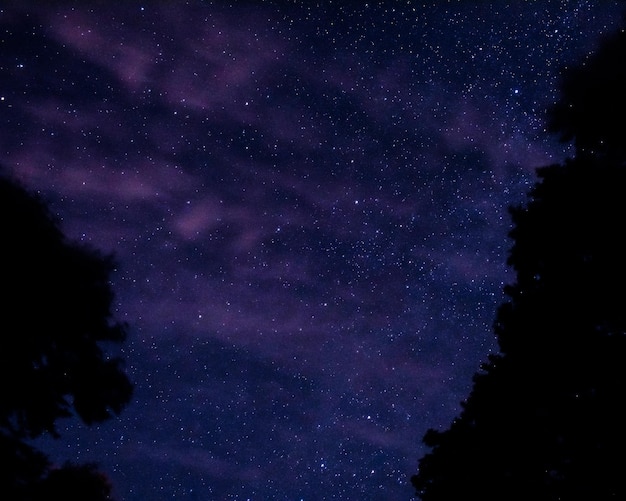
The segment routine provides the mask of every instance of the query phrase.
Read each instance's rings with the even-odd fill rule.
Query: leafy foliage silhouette
[[[527,205],[511,208],[513,245],[507,262],[516,272],[516,282],[504,289],[509,299],[499,307],[493,326],[501,352],[491,356],[474,377],[472,392],[462,404],[462,412],[445,431],[428,430],[423,441],[432,450],[420,460],[418,473],[410,479],[422,501],[439,501],[455,499],[528,500],[626,499],[626,484],[623,480],[626,412],[621,402],[626,393],[626,240],[622,234],[626,220],[624,193],[626,186],[626,148],[623,120],[626,103],[625,87],[626,31],[620,30],[601,44],[596,53],[563,75],[561,100],[549,111],[551,132],[560,133],[563,141],[574,141],[576,155],[562,163],[537,169],[538,181],[530,192]]]
[[[90,463],[82,465],[76,465],[71,463],[67,463],[61,468],[51,470],[47,477],[37,486],[36,495],[42,499],[61,499],[65,501],[106,501],[111,499],[111,492],[112,488],[107,478],[97,471],[97,465]]]
[[[604,38],[595,52],[579,64],[565,71],[561,80],[560,99],[549,111],[548,122],[548,129],[559,136],[563,142],[573,141],[578,153],[588,153],[596,155],[608,155],[623,159],[626,157],[626,125],[623,119],[626,114],[626,100],[622,97],[626,84],[626,67],[622,64],[624,55],[624,40],[626,36],[623,26],[613,34]],[[622,25],[626,27],[626,14],[623,14]]]
[[[0,458],[4,467],[0,469],[0,497],[13,500],[47,498],[42,487],[59,490],[62,482],[81,478],[86,485],[88,477],[106,492],[106,484],[93,468],[70,465],[60,469],[52,469],[46,456],[28,444],[28,440],[46,433],[59,437],[55,425],[58,419],[75,415],[88,424],[103,421],[120,412],[132,396],[132,386],[123,370],[122,359],[106,356],[104,343],[123,342],[127,326],[114,320],[112,313],[113,296],[108,279],[114,265],[112,258],[67,240],[41,198],[7,177],[0,176],[0,230],[2,237],[0,248],[0,275],[3,298],[0,307],[3,346],[0,352]],[[101,499],[89,496],[82,499]]]

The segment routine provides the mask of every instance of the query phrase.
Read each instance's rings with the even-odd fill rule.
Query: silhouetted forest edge
[[[501,351],[490,356],[473,378],[472,392],[462,403],[462,411],[444,431],[429,430],[422,439],[430,451],[420,459],[418,472],[410,478],[418,497],[425,501],[448,501],[453,499],[510,500],[592,500],[626,499],[626,484],[623,479],[626,440],[625,411],[621,402],[626,394],[626,241],[622,234],[626,225],[624,194],[626,187],[626,93],[626,33],[622,28],[604,39],[593,54],[562,74],[559,102],[548,111],[548,129],[562,141],[574,144],[574,156],[562,162],[537,169],[537,179],[524,206],[511,207],[513,245],[506,263],[515,271],[515,282],[505,288],[507,300],[498,308],[493,328]]]
[[[0,229],[3,243],[0,249],[2,288],[1,317],[4,325],[3,348],[0,352],[0,457],[0,498],[14,501],[54,499],[75,500],[111,500],[112,485],[96,464],[77,464],[69,461],[62,465],[53,465],[43,451],[33,448],[31,440],[46,434],[59,438],[56,425],[59,419],[74,417],[89,425],[107,420],[120,413],[130,400],[133,388],[124,370],[123,361],[107,353],[103,346],[108,343],[123,343],[128,327],[114,318],[112,313],[113,295],[109,277],[115,266],[113,258],[93,249],[67,239],[43,199],[3,172],[0,178]]]

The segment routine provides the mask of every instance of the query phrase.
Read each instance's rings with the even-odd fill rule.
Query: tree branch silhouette
[[[56,426],[58,419],[75,416],[87,424],[104,421],[119,413],[132,397],[132,386],[124,371],[122,359],[108,356],[103,343],[124,341],[128,327],[112,318],[113,295],[108,278],[114,267],[113,259],[95,250],[67,240],[42,199],[12,179],[2,175],[0,179],[0,230],[2,237],[0,248],[0,273],[3,299],[0,308],[3,348],[0,353],[0,457],[4,466],[0,471],[0,493],[4,499],[51,499],[45,491],[58,492],[62,483],[82,479],[84,485],[99,483],[103,493],[107,492],[103,477],[90,466],[83,467],[69,464],[60,469],[52,469],[45,455],[28,444],[28,440],[48,433],[58,438]],[[109,499],[88,496],[81,499]]]

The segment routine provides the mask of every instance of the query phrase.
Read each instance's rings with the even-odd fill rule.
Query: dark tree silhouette
[[[26,441],[46,433],[58,436],[55,425],[58,419],[75,415],[88,424],[105,420],[121,411],[130,399],[132,388],[119,358],[108,357],[104,349],[104,343],[124,341],[126,326],[114,320],[111,309],[113,297],[108,279],[114,265],[113,260],[96,251],[67,240],[42,199],[9,178],[0,177],[0,275],[2,294],[0,317],[2,324],[2,348],[0,352],[0,460],[0,497],[4,499],[29,499],[33,486],[47,475],[50,466],[46,456],[32,448]],[[70,479],[76,468],[51,472],[45,485],[57,485],[60,479]],[[79,470],[84,478],[87,470]]]
[[[410,480],[423,501],[446,501],[457,499],[506,500],[532,500],[626,499],[626,482],[624,478],[626,435],[626,411],[622,402],[626,394],[626,240],[622,234],[626,225],[626,146],[623,121],[612,122],[613,115],[626,111],[625,83],[626,35],[623,30],[606,40],[583,64],[564,73],[562,99],[550,112],[550,127],[565,140],[574,141],[577,155],[561,164],[538,169],[538,178],[525,207],[511,208],[513,228],[510,234],[514,242],[507,262],[516,272],[516,282],[504,289],[509,299],[499,307],[494,326],[501,353],[491,356],[474,377],[473,391],[463,403],[461,413],[444,432],[429,430],[423,440],[432,450],[420,460],[418,473]]]
[[[97,465],[90,463],[82,465],[67,463],[61,468],[51,470],[47,477],[37,486],[34,498],[41,501],[48,500],[79,501],[109,501],[111,497],[111,486],[107,478],[97,471]]]
[[[608,155],[623,159],[626,158],[626,124],[623,119],[626,114],[626,100],[622,97],[626,84],[626,67],[623,63],[625,38],[626,34],[623,28],[614,34],[604,39],[596,52],[581,63],[566,72],[561,82],[561,93],[559,101],[549,112],[548,127],[550,131],[559,135],[564,142],[573,141],[578,153],[588,153],[596,155]],[[626,19],[626,14],[623,21],[624,27]]]

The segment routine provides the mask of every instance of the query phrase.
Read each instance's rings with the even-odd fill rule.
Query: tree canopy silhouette
[[[103,421],[120,412],[129,401],[133,387],[124,371],[121,359],[108,356],[105,350],[105,343],[124,341],[127,327],[113,318],[112,310],[113,294],[108,280],[114,264],[112,259],[94,250],[70,241],[65,237],[42,199],[9,178],[0,176],[0,271],[2,294],[0,317],[2,328],[2,348],[0,352],[0,457],[4,466],[0,469],[0,496],[4,499],[35,499],[44,485],[57,490],[64,479],[91,478],[92,483],[100,483],[104,493],[107,488],[93,469],[70,466],[60,470],[51,470],[46,456],[29,445],[28,440],[46,433],[58,436],[55,424],[58,419],[75,415],[88,424]]]
[[[65,501],[107,501],[111,499],[111,485],[106,477],[97,471],[97,465],[90,463],[82,465],[76,465],[71,463],[67,463],[61,468],[52,470],[44,480],[37,485],[35,496],[39,496],[38,499],[44,500],[57,499]]]
[[[548,128],[551,132],[556,134],[565,142],[573,141],[578,154],[583,153],[614,156],[622,159],[626,158],[626,125],[623,119],[626,114],[626,100],[622,95],[626,86],[626,68],[623,64],[624,50],[624,27],[614,34],[603,39],[598,49],[583,61],[565,72],[561,81],[560,98],[557,104],[549,111]]]
[[[514,226],[510,234],[514,242],[507,263],[516,271],[516,281],[505,289],[508,299],[497,311],[494,327],[501,353],[491,356],[474,377],[473,389],[462,405],[461,413],[444,432],[429,430],[423,440],[432,450],[420,460],[418,473],[411,478],[416,494],[425,501],[464,499],[501,500],[531,500],[626,499],[626,483],[623,478],[626,437],[626,412],[621,400],[626,396],[626,240],[622,234],[626,219],[626,205],[623,198],[626,187],[626,144],[624,140],[626,33],[622,29],[604,41],[582,64],[563,73],[561,101],[550,111],[550,129],[575,145],[576,156],[562,163],[541,168],[526,205],[510,209]]]

